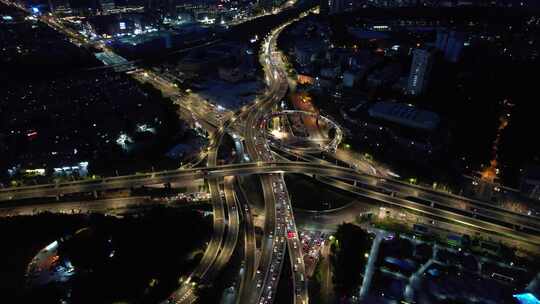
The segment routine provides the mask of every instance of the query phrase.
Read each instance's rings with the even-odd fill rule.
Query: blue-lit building
[[[424,91],[427,86],[428,81],[431,70],[432,62],[432,57],[430,53],[426,50],[422,49],[415,49],[413,52],[413,58],[409,78],[407,90],[408,94],[413,95],[419,95]]]
[[[520,294],[517,294],[513,296],[519,304],[540,304],[540,300],[534,295],[531,293],[524,293]]]
[[[465,39],[465,34],[460,32],[452,31],[438,31],[436,36],[435,47],[444,53],[444,58],[448,61],[452,62],[456,62],[460,59],[462,51],[464,47]]]

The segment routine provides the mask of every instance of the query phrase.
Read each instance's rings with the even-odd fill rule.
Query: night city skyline
[[[534,136],[540,127],[537,116],[537,72],[540,68],[540,5],[539,1],[501,0],[0,0],[0,242],[0,303],[110,304],[117,303],[331,304],[344,303],[453,303],[540,303],[540,145]]]

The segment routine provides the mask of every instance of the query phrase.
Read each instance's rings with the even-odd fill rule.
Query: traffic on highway
[[[181,92],[175,84],[156,72],[140,69],[131,72],[132,77],[141,82],[152,84],[189,114],[190,118],[209,134],[209,143],[192,162],[175,170],[38,185],[0,189],[0,207],[15,212],[19,207],[22,213],[29,213],[36,199],[49,199],[53,203],[73,194],[90,193],[97,197],[100,192],[196,181],[209,187],[204,197],[210,201],[213,215],[213,232],[199,263],[190,274],[178,278],[178,287],[164,303],[193,303],[197,301],[197,291],[200,285],[209,284],[223,272],[239,247],[243,253],[243,278],[234,291],[236,303],[253,303],[264,304],[277,303],[279,280],[291,279],[293,287],[293,303],[298,304],[310,303],[307,278],[312,274],[326,242],[326,235],[322,233],[311,234],[298,229],[294,210],[284,177],[285,174],[303,174],[328,186],[381,206],[387,206],[465,227],[475,231],[499,235],[536,246],[540,245],[540,219],[532,215],[518,213],[483,202],[399,181],[386,171],[365,163],[343,166],[344,158],[337,155],[338,146],[344,136],[340,126],[328,118],[321,118],[336,130],[336,136],[327,144],[308,148],[282,144],[270,138],[267,129],[268,121],[276,116],[306,114],[300,111],[281,111],[278,106],[287,95],[289,87],[283,55],[277,48],[277,38],[289,25],[308,15],[306,11],[299,16],[280,25],[271,31],[262,42],[259,59],[265,73],[266,92],[251,104],[237,111],[219,110],[210,102],[187,92]],[[260,247],[257,243],[252,205],[240,184],[240,179],[249,176],[255,178],[262,188],[264,219]],[[242,148],[241,162],[218,165],[218,153],[227,134],[237,140]],[[52,18],[44,18],[44,22],[81,44],[89,42],[63,27]],[[109,204],[124,207],[136,201],[136,198],[107,200],[89,203],[88,210],[100,209],[95,204]],[[291,278],[285,278],[284,265],[291,268]],[[64,206],[80,206],[85,202],[71,202]]]

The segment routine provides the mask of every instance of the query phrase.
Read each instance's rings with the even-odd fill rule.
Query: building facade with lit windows
[[[407,90],[407,93],[411,95],[419,95],[424,91],[426,87],[428,82],[432,64],[432,57],[430,53],[426,50],[420,49],[415,49],[413,52],[413,59],[411,67]]]

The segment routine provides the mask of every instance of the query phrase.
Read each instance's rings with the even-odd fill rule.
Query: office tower
[[[435,45],[436,48],[444,53],[444,57],[447,61],[454,62],[458,61],[461,55],[465,40],[465,34],[453,31],[450,32],[446,31],[438,31],[437,34]]]
[[[101,11],[104,13],[108,13],[113,10],[115,9],[116,5],[114,0],[101,0],[99,1],[100,3]]]
[[[343,12],[345,9],[346,0],[330,0],[329,3],[330,14],[335,14]]]
[[[446,31],[439,30],[437,33],[436,39],[435,46],[438,50],[444,51],[446,48],[446,47],[448,40],[448,32]]]
[[[417,95],[423,92],[427,85],[431,68],[432,60],[431,55],[428,51],[421,49],[415,49],[413,52],[413,59],[408,83],[408,87],[407,92],[412,95]]]
[[[449,35],[445,50],[445,59],[451,62],[456,62],[459,60],[464,45],[465,39],[465,34],[453,31],[452,30]]]
[[[330,0],[321,0],[320,3],[320,14],[323,15],[328,15],[330,11]]]
[[[49,8],[50,12],[55,13],[67,13],[71,12],[71,9],[69,1],[65,0],[49,0]]]

